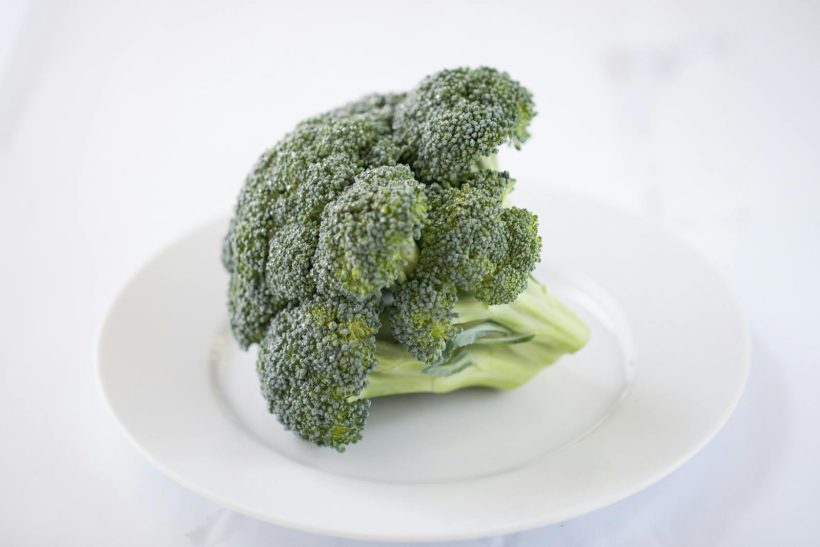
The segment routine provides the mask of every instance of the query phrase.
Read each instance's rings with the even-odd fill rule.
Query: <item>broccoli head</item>
[[[369,400],[353,400],[367,384],[367,375],[375,366],[375,338],[378,328],[378,300],[371,299],[361,300],[315,296],[298,303],[292,303],[275,315],[260,346],[257,368],[263,394],[268,402],[270,412],[274,413],[285,427],[296,431],[305,439],[320,445],[340,447],[355,442],[360,438],[369,408]]]
[[[318,243],[315,247],[315,260],[313,273],[319,292],[329,295],[338,294],[354,297],[365,297],[381,291],[403,277],[405,269],[417,256],[416,241],[427,218],[427,204],[423,185],[414,180],[412,172],[406,165],[373,167],[356,176],[353,183],[340,194],[336,200],[326,206],[322,215]]]
[[[402,159],[409,163],[422,182],[454,182],[482,158],[494,154],[502,143],[508,142],[517,148],[529,137],[527,127],[535,113],[531,93],[505,74],[492,68],[484,67],[476,69],[461,68],[442,71],[427,78],[397,106],[394,121],[395,137],[402,151]]]
[[[413,392],[445,392],[472,386],[507,389],[524,383],[548,363],[585,345],[587,328],[530,275],[540,257],[541,243],[534,214],[506,203],[515,181],[497,167],[496,152],[504,142],[518,148],[528,137],[527,127],[535,113],[531,93],[505,73],[489,68],[458,68],[429,76],[411,92],[373,95],[304,121],[261,157],[245,180],[222,249],[222,262],[229,273],[228,306],[232,333],[243,349],[258,343],[257,370],[265,400],[282,424],[312,443],[341,450],[360,439],[372,397]]]

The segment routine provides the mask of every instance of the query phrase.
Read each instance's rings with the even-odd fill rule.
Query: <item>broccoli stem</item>
[[[487,156],[480,157],[476,162],[475,169],[485,169],[495,171],[499,171],[499,163],[498,158],[496,152]]]
[[[483,387],[506,390],[517,387],[525,383],[546,366],[556,361],[561,355],[574,352],[584,346],[589,336],[587,326],[538,282],[531,277],[528,286],[513,303],[491,307],[471,297],[460,298],[455,308],[460,324],[490,321],[503,326],[518,335],[533,335],[527,342],[516,342],[514,337],[506,337],[497,343],[488,338],[460,348],[452,356],[452,363],[447,362],[431,366],[413,358],[400,344],[379,338],[376,343],[377,367],[369,374],[367,387],[354,399],[361,399],[415,392],[444,393],[468,387]],[[449,365],[455,372],[437,372],[447,369]]]
[[[402,283],[408,279],[412,274],[417,266],[420,252],[416,241],[411,241],[400,250],[400,258],[403,262],[403,267],[398,277],[397,282]]]

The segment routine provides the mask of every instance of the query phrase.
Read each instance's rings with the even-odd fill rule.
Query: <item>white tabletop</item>
[[[701,250],[727,278],[747,312],[754,340],[752,370],[745,396],[727,426],[699,455],[669,478],[616,505],[562,524],[505,537],[466,542],[458,545],[559,546],[813,545],[820,541],[820,438],[817,427],[820,350],[817,313],[820,308],[820,6],[806,2],[650,3],[538,3],[312,2],[77,2],[6,0],[0,3],[0,426],[0,545],[225,546],[229,545],[346,546],[355,542],[289,531],[228,511],[190,493],[155,471],[125,440],[98,393],[94,370],[96,334],[108,304],[133,270],[171,239],[231,208],[244,175],[258,154],[302,118],[370,91],[408,88],[426,74],[443,67],[486,64],[504,68],[535,92],[539,113],[523,151],[503,154],[503,163],[520,181],[518,199],[537,199],[539,185],[590,196],[666,226]]]

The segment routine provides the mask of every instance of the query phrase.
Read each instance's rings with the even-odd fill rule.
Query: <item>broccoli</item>
[[[414,392],[442,393],[475,386],[509,390],[526,382],[549,363],[586,345],[587,327],[530,275],[542,252],[535,214],[506,202],[515,180],[498,168],[496,154],[503,143],[519,147],[528,137],[527,127],[535,112],[530,92],[505,73],[486,67],[445,70],[428,77],[411,92],[373,95],[302,122],[259,159],[244,183],[222,249],[222,262],[229,273],[228,306],[232,332],[242,349],[258,344],[257,372],[269,409],[286,428],[315,444],[341,450],[361,438],[372,397]]]

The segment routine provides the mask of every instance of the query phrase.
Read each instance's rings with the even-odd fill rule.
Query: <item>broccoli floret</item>
[[[447,343],[460,330],[452,323],[456,316],[453,310],[457,300],[457,292],[454,285],[447,283],[443,284],[431,277],[418,277],[396,287],[392,294],[394,300],[388,309],[390,333],[394,339],[405,347],[408,352],[421,361],[431,363],[439,360]]]
[[[481,285],[495,272],[497,265],[508,253],[500,198],[466,182],[463,186],[442,188],[437,185],[431,185],[428,195],[430,206],[430,220],[423,233],[418,270],[443,282],[454,284],[459,290],[471,292]]]
[[[267,205],[273,199],[271,191],[262,175],[276,159],[275,150],[269,150],[264,153],[248,176],[238,199],[235,215],[231,222],[229,231],[224,240],[222,254],[223,262],[231,275],[229,291],[229,304],[231,327],[239,345],[245,348],[261,339],[274,313],[283,304],[271,295],[267,288],[264,275],[270,234],[274,226],[270,211]]]
[[[310,296],[315,290],[314,278],[310,275],[314,255],[319,235],[319,224],[310,220],[302,223],[289,223],[271,233],[265,271],[268,290],[278,301],[291,301]]]
[[[530,93],[506,74],[490,68],[461,68],[433,74],[408,93],[372,95],[304,121],[261,157],[245,181],[222,248],[222,262],[230,275],[228,305],[232,332],[243,349],[259,343],[257,367],[264,396],[280,422],[306,440],[340,450],[361,438],[371,397],[420,391],[443,392],[474,385],[504,389],[518,386],[561,355],[578,350],[586,342],[586,326],[529,276],[541,253],[536,216],[506,203],[514,182],[507,172],[498,171],[496,151],[505,142],[517,147],[528,138],[527,126],[535,111]]]
[[[369,400],[353,400],[366,385],[368,373],[375,367],[375,335],[378,328],[378,302],[373,299],[361,301],[336,298],[315,297],[298,304],[290,305],[275,316],[259,348],[257,370],[263,395],[268,402],[270,412],[274,413],[285,427],[296,432],[305,439],[321,446],[343,447],[359,440],[368,412]]]
[[[415,181],[409,167],[401,165],[368,169],[356,177],[355,182],[323,210],[318,245],[315,252],[313,273],[319,292],[329,295],[339,294],[351,297],[364,297],[380,291],[404,276],[406,266],[415,260],[417,252],[416,240],[421,236],[421,229],[427,217],[427,205],[423,185]]]
[[[263,154],[247,178],[237,202],[236,210],[223,246],[223,263],[232,275],[229,302],[232,331],[243,349],[261,340],[274,314],[297,295],[308,296],[313,292],[309,279],[290,287],[290,282],[311,266],[311,253],[305,247],[316,240],[315,228],[327,204],[335,200],[363,169],[379,165],[394,165],[399,155],[391,130],[391,120],[398,97],[388,95],[370,97],[337,110],[302,122],[275,146]],[[283,251],[283,256],[268,258],[273,238],[298,243],[300,251]],[[274,270],[298,255],[297,264],[284,266],[291,272],[267,273],[268,262]],[[276,235],[287,226],[288,235]]]
[[[480,168],[462,176],[459,180],[459,186],[469,185],[502,202],[512,190],[514,185],[514,181],[506,171],[500,171],[496,169]]]
[[[511,207],[501,210],[502,232],[506,240],[506,254],[496,263],[494,272],[483,280],[475,289],[475,297],[487,304],[503,304],[514,301],[527,285],[528,276],[540,259],[541,239],[537,232],[537,217],[525,209]]]
[[[508,142],[517,148],[529,137],[527,126],[535,113],[531,93],[506,74],[491,68],[484,67],[477,69],[460,68],[442,71],[425,79],[397,108],[394,123],[395,134],[402,150],[402,160],[411,165],[419,180],[426,182],[446,182],[454,180],[469,170],[482,158],[496,153],[501,144]]]

